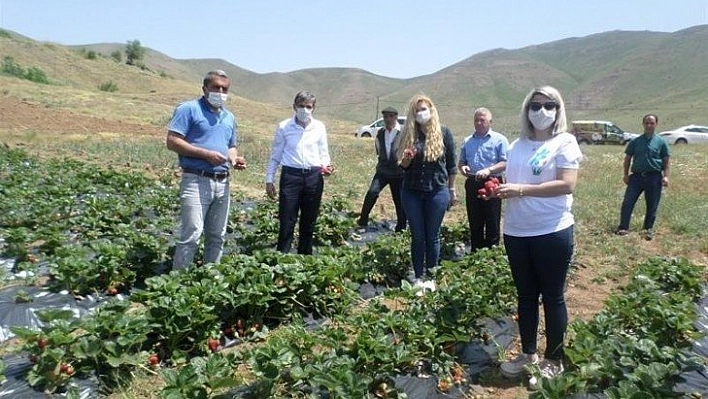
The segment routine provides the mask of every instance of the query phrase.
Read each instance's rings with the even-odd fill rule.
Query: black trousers
[[[465,181],[466,199],[466,207],[468,220],[470,227],[470,240],[472,253],[481,248],[488,248],[500,244],[500,227],[502,203],[500,198],[483,199],[478,198],[477,190],[484,187],[485,180],[477,180],[472,176]],[[502,179],[498,178],[502,184]]]
[[[405,230],[407,222],[406,216],[401,201],[401,190],[403,179],[402,177],[391,178],[377,172],[374,176],[365,197],[358,224],[364,226],[368,224],[369,215],[375,204],[380,194],[388,184],[395,207],[397,219],[395,230],[397,232]]]
[[[312,254],[314,228],[319,211],[323,192],[324,180],[319,167],[310,169],[296,169],[283,166],[281,170],[279,189],[279,218],[280,226],[277,246],[277,250],[284,253],[290,252],[294,234],[294,229],[299,215],[300,219],[299,224],[298,254]]]

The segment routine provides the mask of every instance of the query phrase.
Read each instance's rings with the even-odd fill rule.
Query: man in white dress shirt
[[[279,219],[280,223],[277,250],[284,253],[290,252],[294,234],[294,228],[300,215],[297,254],[312,254],[314,228],[319,211],[323,192],[324,182],[323,176],[328,176],[333,172],[328,149],[327,133],[324,123],[311,117],[317,101],[313,93],[302,91],[295,96],[293,107],[296,115],[279,123],[276,129],[266,173],[266,193],[271,199],[275,199],[277,194],[279,201]],[[274,185],[275,174],[280,164],[281,170],[278,196]]]

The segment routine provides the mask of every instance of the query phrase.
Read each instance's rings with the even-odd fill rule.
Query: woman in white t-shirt
[[[574,136],[568,133],[564,103],[558,90],[549,86],[533,89],[526,97],[521,108],[521,135],[509,146],[506,170],[507,183],[500,186],[496,194],[506,201],[503,230],[504,242],[518,296],[518,319],[522,348],[520,356],[501,365],[502,374],[511,378],[520,376],[528,364],[538,365],[542,377],[550,378],[562,372],[563,345],[568,319],[564,291],[567,273],[573,252],[573,232],[574,218],[571,211],[579,164],[583,156]],[[543,361],[537,354],[537,340],[539,321],[539,297],[544,306],[546,345]]]

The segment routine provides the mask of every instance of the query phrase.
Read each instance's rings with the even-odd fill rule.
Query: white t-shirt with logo
[[[568,133],[558,133],[545,142],[533,141],[526,137],[522,137],[512,142],[509,148],[506,170],[507,183],[516,184],[538,184],[557,179],[557,169],[578,169],[582,154],[574,136]],[[548,234],[562,230],[574,224],[574,218],[571,212],[573,198],[571,194],[552,197],[540,197],[526,196],[510,198],[506,201],[503,229],[505,235],[520,237],[530,237]]]

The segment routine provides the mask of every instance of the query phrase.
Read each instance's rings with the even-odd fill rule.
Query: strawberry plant
[[[5,372],[7,367],[5,363],[1,358],[0,361],[0,385],[2,385],[7,379],[5,375]]]
[[[240,363],[235,354],[227,355],[214,355],[206,357],[196,357],[191,359],[189,363],[178,369],[165,369],[160,372],[166,384],[160,392],[161,398],[187,398],[202,399],[213,398],[215,394],[228,388],[236,387],[244,384],[244,379],[234,376],[234,370]]]
[[[353,214],[349,211],[350,207],[346,199],[336,196],[328,199],[322,202],[313,237],[315,245],[337,247],[345,245],[347,240],[350,239],[352,230],[355,226]]]
[[[238,244],[241,248],[241,252],[247,254],[251,254],[257,250],[272,248],[276,246],[279,229],[278,210],[276,201],[265,201],[257,203],[252,209],[241,207],[232,207],[229,228],[233,230],[236,234]]]
[[[409,272],[411,262],[410,253],[410,236],[407,234],[397,234],[393,235],[383,235],[375,241],[368,243],[361,251],[361,259],[360,263],[363,275],[361,279],[377,284],[385,284],[389,286],[400,286],[400,281],[406,278]]]
[[[703,285],[702,268],[691,264],[684,259],[668,259],[654,258],[640,265],[629,284],[618,293],[610,296],[606,302],[605,308],[590,321],[579,321],[571,324],[569,330],[572,337],[566,350],[569,366],[564,374],[551,380],[539,379],[539,390],[534,397],[558,397],[576,393],[603,393],[609,397],[678,397],[684,395],[673,391],[683,371],[700,369],[702,361],[687,354],[687,350],[699,335],[695,328],[696,312],[694,303]]]
[[[49,393],[65,391],[75,373],[79,365],[69,348],[75,341],[77,337],[73,334],[79,321],[70,321],[74,314],[69,310],[42,310],[37,312],[38,318],[46,325],[41,332],[25,327],[11,327],[11,331],[19,338],[24,341],[23,349],[28,352],[33,365],[28,372],[26,378],[29,385]]]

